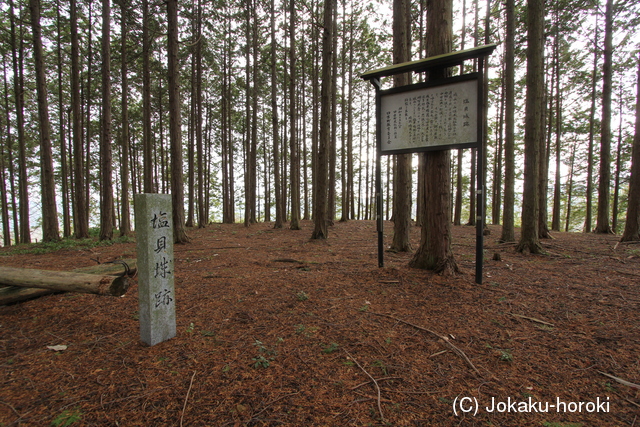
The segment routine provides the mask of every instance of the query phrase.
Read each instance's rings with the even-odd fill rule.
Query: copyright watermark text
[[[452,404],[455,416],[461,416],[465,414],[469,414],[475,416],[480,412],[495,413],[606,413],[610,412],[610,404],[609,397],[604,398],[598,397],[594,400],[590,401],[565,401],[558,397],[553,402],[544,402],[536,401],[530,397],[524,400],[516,400],[509,397],[505,400],[499,400],[492,396],[488,405],[482,405],[476,397],[467,397],[457,396]]]

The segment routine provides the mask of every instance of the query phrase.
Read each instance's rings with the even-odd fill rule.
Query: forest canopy
[[[270,0],[169,2],[89,0],[0,0],[0,48],[3,71],[0,101],[0,195],[3,246],[69,237],[85,238],[98,229],[101,240],[131,233],[133,193],[154,192],[178,194],[185,215],[177,220],[188,227],[203,227],[212,222],[273,222],[276,227],[312,218],[318,195],[317,171],[320,162],[327,165],[327,220],[374,219],[375,111],[372,86],[357,77],[363,72],[392,63],[392,5],[389,1],[359,2],[344,0],[334,3],[329,19],[324,14],[327,2]],[[547,230],[623,232],[628,204],[636,114],[640,5],[628,0],[564,0],[547,3],[543,18],[544,97],[539,184],[541,234]],[[499,46],[486,65],[488,95],[487,158],[486,167],[487,223],[519,225],[523,196],[528,2],[457,0],[453,4],[453,51],[494,42]],[[454,224],[475,223],[474,151],[451,152],[452,217]],[[429,51],[426,1],[410,1],[409,59],[423,59]],[[385,217],[391,219],[397,163],[393,155],[382,159]],[[415,190],[409,203],[412,218],[421,222],[420,203]],[[412,179],[417,184],[418,162],[416,155],[409,162]],[[322,139],[326,137],[328,158],[318,158]],[[506,178],[507,162],[514,163],[511,184]],[[512,137],[507,136],[508,114],[513,112]],[[507,74],[510,54],[513,62],[512,87]],[[453,75],[477,66],[468,60],[465,70],[452,70]],[[323,54],[330,52],[329,62],[323,67]],[[326,109],[328,122],[323,121],[322,107]],[[506,48],[512,36],[512,53]]]

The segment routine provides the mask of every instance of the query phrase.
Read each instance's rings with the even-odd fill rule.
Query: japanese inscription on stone
[[[402,150],[411,151],[449,145],[470,144],[477,142],[477,127],[478,119],[477,96],[477,80],[467,80],[443,85],[381,95],[381,106],[382,134],[381,149],[382,153]]]
[[[135,198],[135,204],[139,283],[139,312],[141,339],[150,346],[174,337],[176,333],[174,285],[173,233],[172,224],[172,216],[170,195],[153,194],[137,194]]]

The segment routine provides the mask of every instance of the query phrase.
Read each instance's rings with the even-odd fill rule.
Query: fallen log
[[[0,287],[0,305],[5,305],[36,298],[42,296],[48,295],[59,291],[49,289],[29,288],[14,286]]]
[[[115,260],[116,261],[106,262],[91,266],[74,269],[72,272],[81,273],[116,276],[126,275],[130,277],[136,276],[137,268],[137,261],[134,257],[133,259]]]
[[[128,277],[122,277],[71,272],[67,272],[17,268],[9,267],[0,267],[0,285],[15,286],[27,288],[41,288],[56,291],[65,291],[87,293],[112,296],[121,296],[126,292],[129,286]]]

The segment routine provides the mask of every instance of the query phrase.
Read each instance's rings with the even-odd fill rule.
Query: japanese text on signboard
[[[410,151],[450,145],[470,144],[477,142],[477,125],[478,121],[477,94],[477,80],[468,80],[459,82],[443,85],[381,95],[382,134],[381,149],[382,153],[401,150]]]

